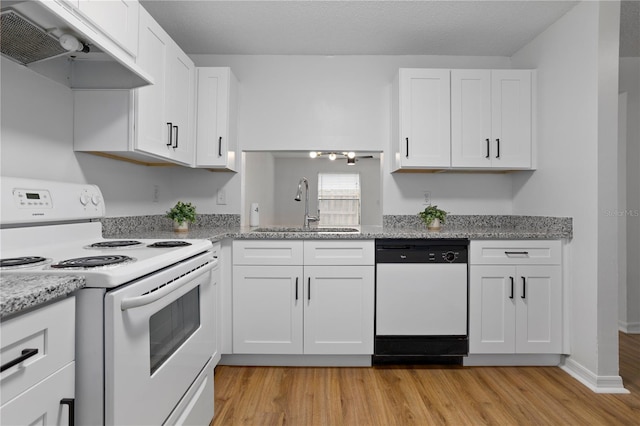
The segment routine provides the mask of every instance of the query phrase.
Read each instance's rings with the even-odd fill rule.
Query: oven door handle
[[[148,305],[162,298],[176,290],[191,282],[196,278],[211,270],[218,265],[218,261],[213,261],[198,269],[198,273],[185,275],[179,279],[167,284],[148,294],[122,299],[121,304],[121,310],[123,311]]]

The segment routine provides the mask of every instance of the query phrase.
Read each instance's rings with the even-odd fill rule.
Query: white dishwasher
[[[375,338],[373,364],[461,364],[463,356],[468,355],[468,239],[382,239],[376,241],[376,309]]]

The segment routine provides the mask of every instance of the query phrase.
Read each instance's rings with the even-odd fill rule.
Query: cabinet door
[[[63,399],[74,398],[74,392],[75,362],[71,362],[66,366],[29,389],[4,405],[0,409],[0,425],[28,425],[65,426],[73,423],[68,421],[71,405],[61,403]]]
[[[304,296],[304,354],[373,354],[374,286],[374,266],[305,266]]]
[[[197,68],[197,113],[196,134],[197,151],[196,166],[225,167],[228,161],[228,132],[229,118],[230,72],[229,68]]]
[[[562,327],[561,313],[562,303],[561,268],[558,264],[554,266],[517,266],[516,329],[516,353],[561,353]]]
[[[472,265],[470,271],[469,346],[469,353],[515,353],[515,325],[516,291],[515,286],[516,268],[512,266],[494,266],[484,265],[480,266]]]
[[[172,135],[170,139],[171,143],[169,153],[170,158],[174,161],[189,165],[194,163],[194,143],[192,135],[193,128],[192,123],[194,115],[194,104],[193,100],[195,92],[194,84],[195,78],[195,67],[190,58],[172,42],[169,50],[168,63],[167,67],[170,72],[166,81],[165,102],[168,114],[165,119],[172,124]]]
[[[303,297],[302,266],[233,266],[233,354],[303,354]]]
[[[140,6],[138,0],[80,0],[78,6],[80,11],[95,24],[109,37],[129,53],[135,57],[138,51],[138,36],[139,14]]]
[[[134,145],[136,150],[164,158],[170,158],[169,141],[172,130],[165,119],[167,115],[165,93],[167,74],[166,66],[171,40],[163,30],[144,8],[140,9],[140,53],[137,58],[137,63],[154,78],[154,84],[136,90],[136,136]]]
[[[492,99],[492,136],[493,140],[492,165],[499,168],[531,168],[532,124],[532,109],[531,105],[532,99],[531,70],[493,70],[491,83]]]
[[[401,69],[399,77],[399,90],[400,102],[399,106],[400,134],[400,163],[402,168],[432,168],[451,167],[450,138],[450,71],[442,69]]]
[[[492,146],[491,137],[491,70],[451,70],[451,141],[452,155],[451,162],[453,167],[491,167],[491,150]]]

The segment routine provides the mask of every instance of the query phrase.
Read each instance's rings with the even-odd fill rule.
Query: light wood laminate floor
[[[620,334],[620,373],[630,394],[595,394],[557,367],[421,367],[327,368],[285,367],[244,367],[218,366],[215,375],[215,417],[211,425],[324,425],[338,426],[381,425],[482,425],[640,425],[640,335]]]

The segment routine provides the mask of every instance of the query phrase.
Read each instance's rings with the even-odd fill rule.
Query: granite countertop
[[[302,232],[300,225],[291,227],[263,225],[259,228],[274,228],[268,232],[259,232],[254,228],[240,226],[240,215],[202,215],[197,224],[187,232],[174,232],[165,218],[156,216],[110,218],[103,220],[103,234],[105,238],[176,239],[208,239],[214,242],[227,238],[240,239],[346,239],[407,238],[445,239],[450,238],[519,240],[517,239],[572,239],[572,218],[562,217],[499,215],[451,215],[447,217],[447,222],[439,232],[430,232],[416,215],[393,215],[383,216],[383,226],[361,226],[359,232]]]
[[[406,239],[414,238],[433,239],[465,238],[470,239],[502,239],[507,240],[530,239],[562,239],[571,238],[571,234],[564,231],[499,227],[444,228],[440,231],[436,232],[427,231],[426,228],[408,228],[373,226],[362,226],[359,232],[313,232],[293,231],[288,227],[282,227],[282,231],[275,231],[276,226],[273,231],[265,232],[259,232],[249,227],[193,227],[187,232],[174,232],[170,230],[134,230],[105,234],[106,238],[175,239],[207,239],[216,242],[226,238],[241,239],[342,239],[346,240],[391,238]]]
[[[0,319],[4,319],[9,316],[59,298],[65,297],[71,293],[85,286],[85,281],[84,277],[77,275],[60,275],[16,274],[4,273],[0,278]]]

